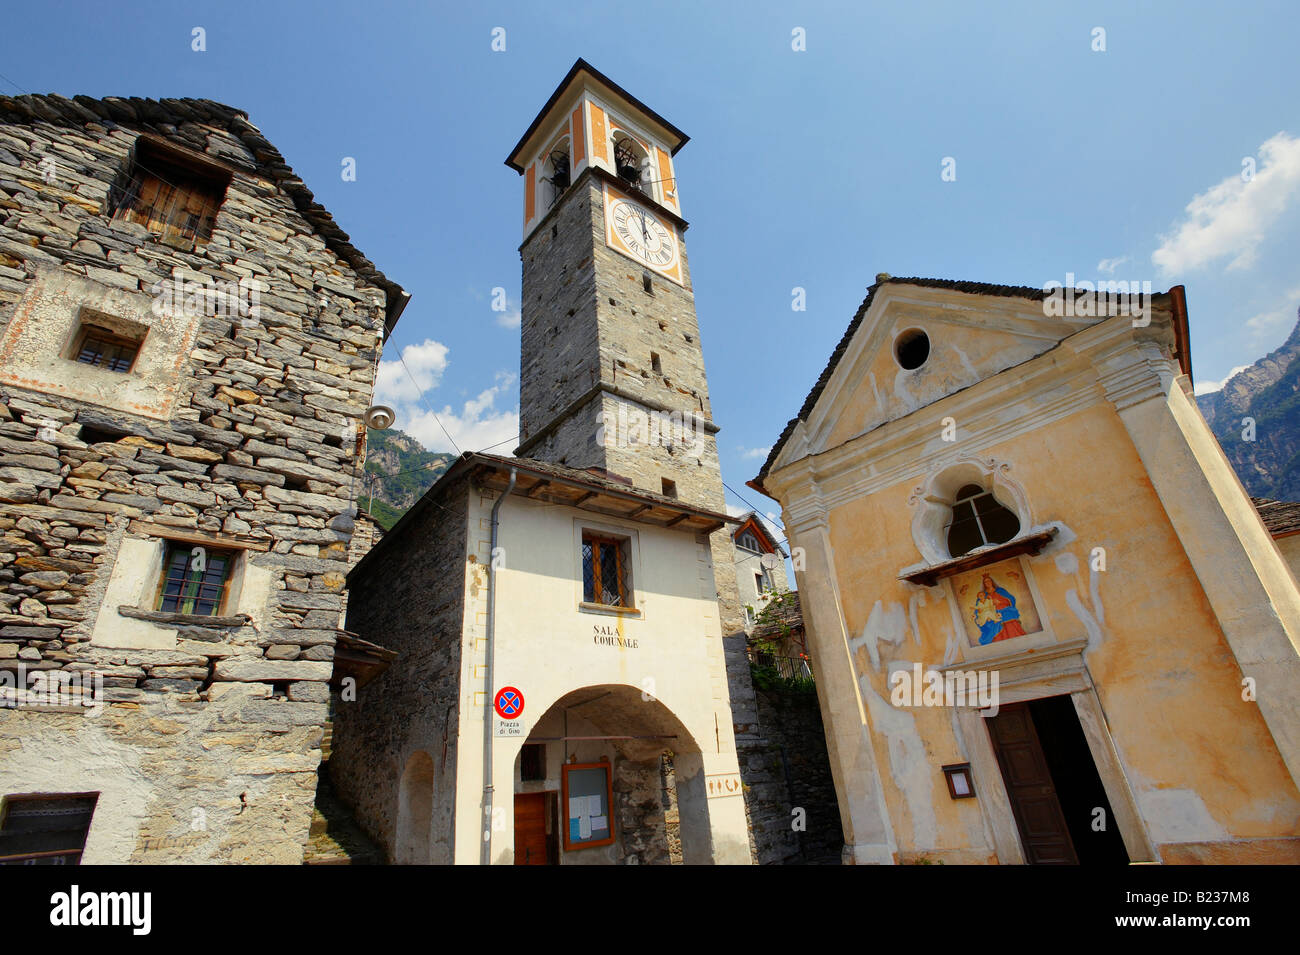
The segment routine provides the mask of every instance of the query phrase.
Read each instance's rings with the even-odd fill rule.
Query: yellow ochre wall
[[[1023,488],[1031,511],[1025,527],[1059,521],[1064,527],[1042,555],[1025,558],[1041,598],[1038,612],[1057,641],[1091,638],[1085,660],[1147,834],[1164,861],[1250,861],[1282,852],[1295,862],[1296,842],[1240,844],[1242,840],[1293,839],[1300,830],[1300,797],[1256,705],[1242,699],[1242,672],[1114,406],[1101,402],[987,449],[987,456],[1010,463],[1008,477]],[[920,560],[911,529],[915,477],[829,510],[828,522],[845,625],[897,849],[897,862],[926,858],[965,862],[998,861],[981,805],[991,781],[975,779],[977,799],[951,800],[940,766],[965,760],[958,745],[953,710],[943,707],[893,707],[887,680],[888,661],[918,661],[928,668],[952,662],[950,641],[965,646],[965,633],[956,633],[946,588],[922,588],[897,580],[900,571]],[[854,434],[879,408],[870,388],[863,387],[840,419]],[[1090,552],[1105,548],[1106,570],[1090,571]]]

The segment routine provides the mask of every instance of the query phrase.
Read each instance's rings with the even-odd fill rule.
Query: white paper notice
[[[607,817],[602,815],[598,815],[591,818],[591,828],[596,831],[608,831]]]
[[[586,818],[586,797],[571,796],[569,800],[569,818],[574,819]]]
[[[587,839],[591,837],[592,829],[592,822],[591,817],[584,815],[579,818],[579,836],[583,839]]]

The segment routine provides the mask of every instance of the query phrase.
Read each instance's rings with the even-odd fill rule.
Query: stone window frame
[[[119,547],[119,552],[109,572],[104,598],[92,626],[90,645],[127,649],[166,649],[175,645],[177,625],[189,625],[215,629],[236,629],[261,619],[263,596],[269,585],[266,568],[256,568],[259,581],[252,580],[252,554],[269,550],[269,544],[135,521]],[[188,614],[155,610],[166,570],[166,557],[171,544],[203,546],[232,553],[219,614]],[[132,555],[125,559],[129,544]]]

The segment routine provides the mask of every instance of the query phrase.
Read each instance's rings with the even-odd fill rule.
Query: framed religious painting
[[[1024,646],[1022,638],[1050,639],[1040,615],[1038,597],[1027,567],[1019,557],[1007,560],[952,576],[949,581],[957,615],[961,621],[967,649],[997,652],[1005,648],[1009,653]]]

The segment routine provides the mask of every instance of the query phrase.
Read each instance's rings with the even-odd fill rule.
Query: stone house
[[[803,548],[806,564],[796,573],[843,823],[846,861],[863,863],[1300,862],[1300,706],[1300,590],[1192,398],[1188,318],[1181,286],[1136,303],[1101,294],[880,275],[798,415],[786,428],[752,486],[780,500],[792,546]],[[1080,307],[1062,312],[1062,293]]]
[[[734,548],[734,562],[739,598],[745,615],[746,631],[752,634],[756,615],[768,604],[773,593],[783,593],[790,590],[784,562],[787,555],[754,510],[748,510],[737,515],[739,524],[732,533]]]
[[[300,862],[310,823],[354,513],[353,498],[380,347],[409,297],[362,255],[243,112],[205,99],[0,97],[0,619],[0,858],[72,862]]]

